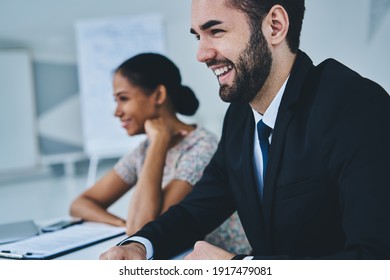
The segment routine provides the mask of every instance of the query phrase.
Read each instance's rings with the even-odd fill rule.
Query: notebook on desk
[[[0,224],[0,244],[3,244],[17,241],[25,239],[39,234],[40,232],[39,228],[38,227],[34,222],[33,220],[27,220],[23,221],[15,222],[12,223]]]
[[[90,222],[84,222],[83,224],[75,225],[71,227],[53,232],[46,233],[26,239],[21,241],[0,245],[0,257],[19,259],[49,259],[84,248],[103,241],[116,237],[125,233],[125,228],[112,226],[106,224]]]

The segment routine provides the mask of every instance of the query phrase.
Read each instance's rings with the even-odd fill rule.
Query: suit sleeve
[[[229,118],[229,110],[225,117],[223,130],[221,140],[215,153],[210,162],[205,169],[202,177],[199,182],[195,184],[190,194],[179,204],[171,207],[168,211],[159,217],[154,221],[147,224],[139,231],[134,235],[146,238],[151,241],[154,251],[154,259],[167,259],[176,255],[193,246],[195,242],[204,238],[204,236],[217,227],[233,213],[235,209],[234,202],[228,187],[225,169],[224,154],[224,137],[226,124]]]
[[[362,86],[366,90],[366,95],[358,96],[342,114],[336,127],[334,138],[335,142],[329,165],[332,177],[337,178],[337,184],[339,188],[339,198],[342,214],[342,227],[345,234],[345,249],[331,258],[364,259],[390,259],[390,225],[389,221],[390,213],[390,98],[385,91],[380,90],[378,95],[378,87],[372,83]]]

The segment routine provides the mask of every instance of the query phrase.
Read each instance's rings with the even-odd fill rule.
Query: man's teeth
[[[214,70],[215,75],[218,76],[225,74],[227,72],[232,69],[232,67],[230,64],[229,66],[225,66]]]

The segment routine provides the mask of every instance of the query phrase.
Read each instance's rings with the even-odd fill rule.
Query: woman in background
[[[179,202],[191,191],[192,187],[201,177],[204,169],[210,160],[217,147],[217,140],[214,135],[201,126],[187,124],[177,119],[177,113],[185,115],[193,115],[197,110],[199,103],[193,91],[188,87],[182,85],[179,69],[167,57],[157,54],[145,53],[133,57],[122,63],[114,72],[113,83],[114,97],[117,104],[115,116],[119,118],[123,127],[129,135],[146,134],[147,139],[134,150],[120,159],[111,170],[92,186],[75,199],[71,206],[70,212],[72,216],[79,217],[88,220],[126,227],[126,232],[129,236],[137,231],[148,222],[153,220],[173,205]],[[131,197],[126,220],[111,213],[106,209],[133,187],[134,191]],[[235,227],[239,229],[240,233],[234,234],[233,241],[235,248],[241,242],[247,242],[236,215],[225,223],[225,227],[233,222]]]

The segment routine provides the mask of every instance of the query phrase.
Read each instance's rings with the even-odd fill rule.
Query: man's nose
[[[198,48],[197,55],[197,59],[199,62],[206,63],[211,60],[215,58],[216,54],[216,51],[210,46],[204,42],[200,42]]]

